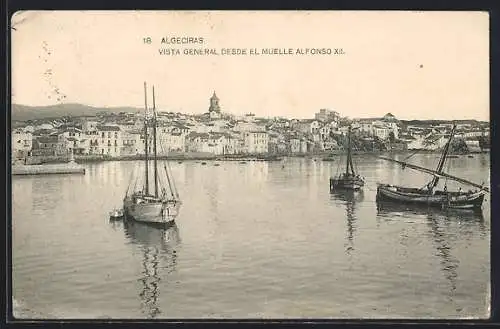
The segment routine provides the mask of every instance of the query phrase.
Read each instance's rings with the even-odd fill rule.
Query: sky
[[[253,113],[265,117],[278,116],[310,119],[323,107],[352,118],[379,117],[390,112],[400,119],[489,119],[489,17],[487,12],[444,12],[332,11],[300,12],[162,11],[30,11],[16,13],[12,20],[12,103],[39,106],[63,103],[75,103],[103,107],[127,106],[144,107],[144,81],[155,86],[156,106],[159,110],[193,113],[207,113],[210,95],[216,90],[223,112],[235,114]],[[294,55],[248,55],[250,48],[291,48]],[[342,49],[342,55],[296,54],[297,48]],[[160,40],[174,37],[203,38],[203,44],[162,44]],[[183,50],[200,48],[215,49],[220,55],[184,55]],[[247,48],[247,55],[221,55],[221,48]],[[162,48],[179,49],[180,55],[159,55]],[[146,37],[151,37],[151,45],[144,42]]]

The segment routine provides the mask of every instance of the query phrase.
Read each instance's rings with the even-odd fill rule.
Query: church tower
[[[221,113],[220,114],[221,109],[220,111],[219,99],[214,91],[212,97],[211,95],[210,101],[209,114],[211,118],[219,118]]]

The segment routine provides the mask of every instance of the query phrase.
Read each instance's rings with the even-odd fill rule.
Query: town
[[[342,152],[349,125],[353,130],[353,149],[359,152],[379,152],[417,150],[436,151],[442,148],[453,125],[451,121],[399,120],[390,112],[378,118],[351,118],[341,116],[339,112],[321,108],[311,119],[259,118],[252,114],[237,116],[221,111],[220,101],[214,90],[209,100],[206,113],[197,115],[158,111],[157,137],[159,142],[158,156],[176,154],[207,155],[223,157],[240,156],[278,156],[282,155],[297,156]],[[12,161],[25,161],[29,158],[33,162],[70,156],[82,159],[124,159],[138,157],[145,154],[144,127],[144,110],[138,109],[136,113],[113,113],[104,111],[95,116],[66,116],[58,118],[30,120],[16,123],[12,128]],[[475,120],[454,121],[457,126],[455,152],[464,153],[489,151],[489,123]]]

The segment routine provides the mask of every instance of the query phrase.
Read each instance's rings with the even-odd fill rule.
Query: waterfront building
[[[470,152],[481,152],[482,150],[480,144],[478,140],[466,140],[465,142],[467,146],[467,150]]]
[[[11,146],[12,158],[23,158],[27,156],[31,152],[33,145],[33,136],[31,132],[27,132],[20,129],[18,129],[13,131],[11,138]]]
[[[337,141],[331,138],[327,138],[329,139],[324,140],[322,145],[322,149],[325,151],[331,151],[335,150],[339,148]]]
[[[120,152],[121,156],[126,156],[144,154],[144,140],[141,136],[141,132],[136,130],[131,130],[127,131],[122,131],[122,144]]]
[[[186,140],[186,148],[188,152],[207,152],[208,148],[208,140],[209,136],[208,133],[200,133],[192,131],[187,135]]]
[[[251,154],[258,154],[267,153],[269,145],[268,146],[269,140],[268,133],[264,131],[248,131],[243,133],[245,149],[246,153]]]
[[[226,137],[224,134],[220,133],[209,133],[208,139],[207,143],[208,147],[207,151],[213,154],[218,155],[223,155],[226,149],[227,142],[226,141]]]
[[[57,135],[50,136],[41,136],[33,139],[33,145],[32,149],[31,154],[35,156],[52,156],[67,155],[67,151],[65,148],[65,144],[61,143]]]
[[[289,141],[290,153],[294,154],[298,154],[301,153],[301,142],[300,138],[297,138],[293,137],[289,139]]]
[[[308,142],[306,138],[301,138],[300,143],[300,153],[304,154],[308,152]]]
[[[97,141],[97,145],[93,145],[95,146],[98,154],[114,157],[120,156],[122,145],[123,147],[121,132],[120,128],[118,126],[104,125],[100,125],[96,127],[97,134],[97,138],[93,139]]]
[[[80,129],[75,127],[63,127],[58,134],[58,139],[60,143],[65,150],[67,154],[85,155],[90,153],[90,140],[87,134]]]
[[[228,133],[224,133],[224,134],[226,138],[226,143],[224,151],[224,154],[241,154],[245,152],[244,147],[244,140],[242,139],[240,134],[232,132],[226,132]]]
[[[325,124],[322,125],[319,130],[319,133],[321,140],[326,140],[330,135],[330,133],[332,129],[331,125],[325,123]]]
[[[188,135],[183,132],[172,130],[171,132],[163,133],[158,134],[158,154],[165,154],[169,152],[184,152],[186,149],[186,136]]]

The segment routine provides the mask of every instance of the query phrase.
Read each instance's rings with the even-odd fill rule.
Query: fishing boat
[[[150,119],[147,102],[147,86],[144,82],[145,98],[145,118],[144,122],[145,154],[144,181],[138,190],[138,181],[142,175],[138,175],[132,179],[128,187],[123,201],[124,207],[125,218],[134,220],[139,222],[167,224],[173,222],[179,214],[180,207],[182,203],[179,196],[169,165],[168,160],[163,163],[164,175],[159,175],[158,165],[157,144],[157,117],[155,105],[154,85],[153,88],[153,115]],[[154,188],[150,188],[150,167],[148,126],[152,126],[153,134],[153,174]]]
[[[351,126],[349,126],[348,133],[348,140],[345,172],[338,175],[330,178],[330,192],[334,192],[340,190],[349,190],[358,191],[364,186],[365,182],[363,177],[356,173],[354,167],[352,159],[351,130],[352,132]]]
[[[432,207],[438,207],[442,209],[461,209],[480,210],[486,193],[489,192],[489,188],[462,178],[451,175],[444,172],[443,168],[449,152],[452,139],[456,129],[456,125],[454,125],[451,131],[449,139],[443,149],[437,168],[434,170],[412,164],[406,162],[384,157],[380,157],[381,159],[397,163],[401,165],[403,169],[407,167],[416,170],[432,175],[433,179],[422,188],[396,186],[388,184],[378,184],[376,197],[377,203],[391,202]],[[460,189],[457,191],[448,191],[446,184],[443,190],[436,189],[438,183],[442,178],[475,187],[474,191],[470,190],[466,192]]]

